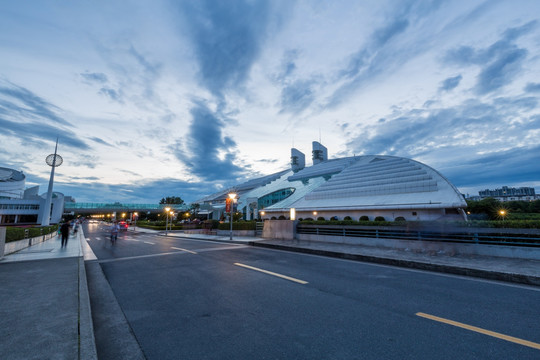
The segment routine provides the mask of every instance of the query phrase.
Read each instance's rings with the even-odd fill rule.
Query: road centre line
[[[247,265],[239,263],[234,263],[234,265],[238,266],[257,271],[267,274],[282,278],[291,281],[302,284],[308,284],[308,282],[298,279],[284,275],[265,270]]]
[[[142,241],[147,244],[155,245],[156,244],[152,242]]]
[[[172,249],[179,250],[194,254],[196,254],[198,253],[190,250],[189,250],[181,248],[175,247],[171,247]]]
[[[435,321],[440,322],[458,327],[483,334],[518,344],[540,350],[540,344],[525,340],[514,337],[491,331],[480,328],[451,320],[450,320],[427,314],[419,312],[415,315],[422,317]]]

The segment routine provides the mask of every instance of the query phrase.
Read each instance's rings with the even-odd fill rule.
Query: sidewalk
[[[445,254],[409,251],[386,248],[312,241],[290,240],[278,240],[264,239],[257,237],[234,237],[232,242],[247,244],[257,247],[261,247],[355,260],[417,269],[503,281],[540,286],[540,248],[539,251],[539,260],[533,260],[467,255],[456,255],[452,256]],[[223,242],[231,242],[228,236],[222,236],[199,234],[185,234],[177,232],[169,232],[168,236]]]
[[[61,240],[56,237],[4,257],[0,262],[0,304],[0,317],[2,324],[0,328],[0,359],[97,359],[83,256],[83,243],[87,246],[83,235],[80,230],[76,236],[71,235],[66,248],[61,248]]]

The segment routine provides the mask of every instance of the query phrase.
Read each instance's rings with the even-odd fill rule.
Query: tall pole
[[[228,194],[230,202],[230,238],[231,242],[233,238],[233,217],[234,199],[235,199],[237,194],[233,192],[232,192]]]
[[[170,208],[168,207],[165,208],[166,214],[166,223],[165,234],[167,237],[168,233],[168,220]]]
[[[42,219],[41,226],[50,226],[50,216],[52,199],[52,195],[53,185],[54,179],[55,167],[60,165],[59,163],[57,166],[57,153],[58,139],[57,137],[54,154],[52,157],[52,163],[48,163],[51,167],[51,171],[47,194],[46,199],[42,213]],[[50,154],[48,158],[47,156],[47,161],[50,161]]]

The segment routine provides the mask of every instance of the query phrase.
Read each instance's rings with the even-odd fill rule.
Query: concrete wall
[[[295,238],[296,234],[296,228],[298,221],[282,220],[268,220],[264,222],[264,226],[262,234],[262,238],[276,239],[283,240],[291,240]]]
[[[50,239],[57,236],[57,232],[53,232],[53,233],[32,238],[25,239],[17,241],[13,241],[5,244],[5,251],[4,256],[18,251],[28,247],[36,244]]]
[[[515,246],[477,244],[465,244],[430,241],[421,241],[373,238],[366,238],[335,236],[304,234],[297,234],[296,238],[300,240],[307,240],[307,241],[357,245],[383,247],[397,249],[404,249],[421,252],[430,253],[443,253],[449,255],[476,255],[540,260],[540,248],[534,248]]]

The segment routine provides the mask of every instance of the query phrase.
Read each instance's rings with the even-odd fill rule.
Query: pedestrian
[[[113,244],[116,242],[119,229],[119,226],[115,220],[111,228],[111,243]]]
[[[68,222],[64,222],[61,226],[60,228],[61,238],[61,247],[67,246],[70,230],[70,225]]]

